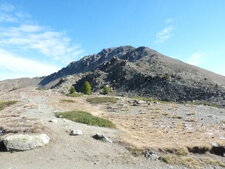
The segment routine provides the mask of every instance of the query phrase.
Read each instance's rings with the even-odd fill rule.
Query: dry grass
[[[162,161],[163,161],[168,164],[173,165],[181,165],[191,168],[202,168],[202,163],[200,163],[200,161],[192,157],[179,156],[173,155],[166,155],[161,157]]]
[[[220,161],[209,158],[200,158],[200,160],[204,163],[212,166],[216,166],[225,167],[225,163]]]
[[[20,117],[10,116],[12,117],[7,116],[9,117],[4,117],[0,119],[0,128],[4,130],[7,133],[40,133],[44,131],[45,131],[45,127],[39,122],[37,122],[37,119],[28,118],[24,117]]]
[[[125,146],[128,151],[134,156],[136,156],[134,157],[140,156],[144,154],[144,149],[136,147],[137,146],[130,145],[129,146]]]
[[[174,148],[176,147],[172,147],[170,148],[166,148],[160,151],[165,152],[166,152],[180,156],[187,156],[188,154],[189,153],[187,148],[186,147],[182,147]]]
[[[166,110],[175,106],[171,105],[160,104],[152,105],[144,110],[145,114],[139,113],[140,114],[130,113],[126,114],[120,113],[114,112],[116,113],[111,112],[104,115],[116,124],[123,134],[121,135],[120,140],[127,143],[132,146],[127,148],[134,156],[142,155],[144,149],[148,147],[163,155],[164,160],[172,164],[183,165],[194,168],[203,166],[207,163],[203,160],[192,158],[192,156],[200,156],[202,151],[205,157],[211,150],[209,142],[215,142],[219,144],[222,141],[219,139],[221,134],[224,133],[224,128],[222,122],[216,126],[211,124],[206,123],[200,124],[197,118],[191,116],[197,113],[189,113],[181,116],[180,114],[176,113],[172,113]],[[209,131],[215,131],[216,128],[219,131],[214,133],[214,138],[206,133]],[[188,121],[190,125],[191,131],[184,126]],[[130,111],[139,110],[138,107],[130,107]],[[223,162],[217,161],[210,162],[220,165]],[[188,112],[194,112],[193,110]]]
[[[9,107],[9,106],[14,104],[18,102],[19,101],[0,101],[0,110],[2,110],[7,107]]]
[[[165,155],[161,157],[162,161],[163,161],[168,164],[173,165],[182,165],[190,168],[197,169],[201,169],[205,168],[206,165],[216,166],[225,167],[225,163],[222,162],[208,157],[207,158],[195,157],[179,156],[168,154],[170,155]]]

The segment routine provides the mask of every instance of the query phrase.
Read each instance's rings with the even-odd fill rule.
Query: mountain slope
[[[193,66],[172,58],[163,55],[146,47],[135,48],[130,46],[121,46],[123,47],[103,49],[99,54],[91,55],[85,57],[78,61],[70,63],[68,66],[55,73],[44,78],[40,83],[41,85],[51,87],[59,87],[68,81],[75,86],[78,91],[79,91],[84,81],[87,80],[92,84],[94,92],[100,91],[105,84],[110,85],[114,90],[115,93],[122,94],[146,96],[162,100],[183,101],[201,100],[213,103],[225,104],[225,77],[203,69]],[[72,75],[72,79],[68,75]]]
[[[135,49],[136,48],[134,48],[130,46],[123,46],[125,47],[113,48],[103,49],[102,51],[97,54],[87,56],[78,61],[72,62],[66,67],[62,69],[57,72],[50,75],[43,79],[40,83],[41,85],[45,85],[59,78],[64,77],[68,75],[71,75],[86,72],[90,71],[95,69],[104,62],[108,61],[109,60],[113,57],[119,57],[119,58],[125,54]]]

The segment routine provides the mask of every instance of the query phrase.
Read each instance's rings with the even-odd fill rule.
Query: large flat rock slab
[[[5,146],[8,151],[24,151],[33,149],[44,146],[45,145],[49,143],[50,138],[45,134],[37,134],[33,135],[23,134],[14,134],[16,135],[12,135],[6,136],[3,140],[3,142]]]

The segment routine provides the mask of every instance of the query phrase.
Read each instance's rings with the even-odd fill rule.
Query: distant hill
[[[131,46],[124,46],[120,47],[104,49],[97,54],[86,56],[78,61],[72,62],[66,67],[57,72],[45,77],[39,84],[47,88],[60,88],[73,84],[79,92],[84,81],[87,80],[91,83],[94,91],[97,92],[101,90],[103,86],[107,84],[112,87],[115,93],[134,96],[134,95],[150,97],[157,99],[171,101],[189,101],[196,100],[205,101],[221,105],[225,105],[225,77],[189,64],[180,61],[166,56],[146,47],[135,48]]]
[[[38,85],[43,78],[44,77],[36,77],[34,78],[24,78],[12,79],[0,81],[0,91],[3,90],[14,90],[26,87],[33,86],[38,86]]]

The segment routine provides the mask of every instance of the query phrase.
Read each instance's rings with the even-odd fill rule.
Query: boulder
[[[15,134],[13,135],[9,135],[3,138],[3,143],[7,150],[10,151],[24,151],[33,149],[44,146],[45,145],[49,143],[50,138],[45,134],[27,135],[29,134]]]

